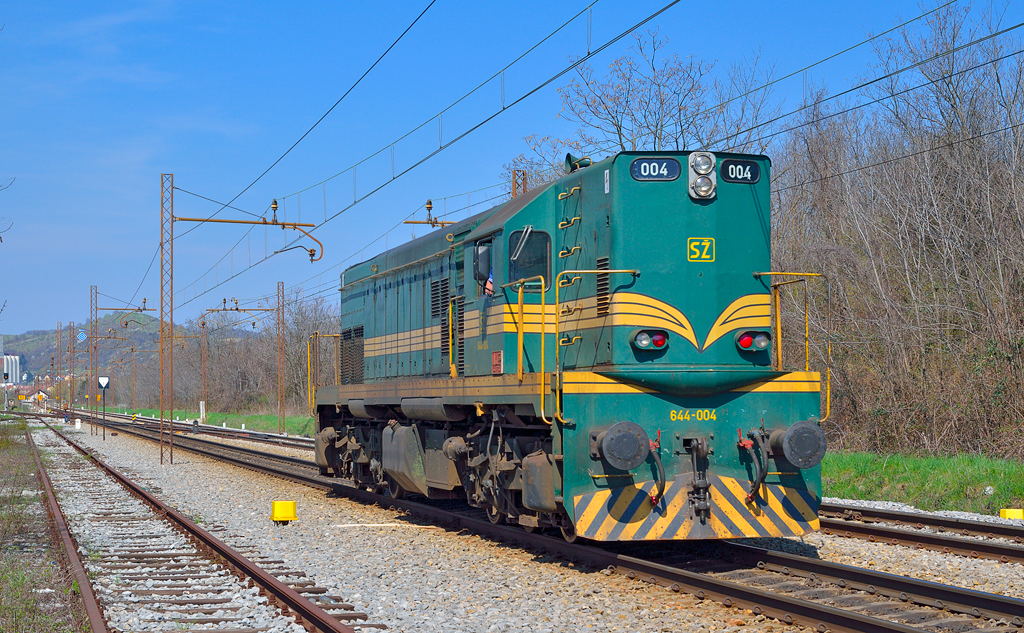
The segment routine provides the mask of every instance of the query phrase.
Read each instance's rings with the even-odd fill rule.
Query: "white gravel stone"
[[[449,532],[420,522],[395,511],[360,504],[177,450],[174,465],[160,464],[156,445],[121,434],[104,442],[83,432],[75,437],[95,448],[110,465],[142,477],[160,490],[157,495],[206,524],[226,527],[223,538],[236,548],[250,548],[307,573],[312,580],[371,616],[369,621],[386,624],[391,630],[457,633],[481,633],[522,631],[705,632],[729,630],[791,631],[806,630],[657,587],[481,539],[473,535]],[[277,526],[268,519],[272,500],[296,500],[299,520],[286,526]]]

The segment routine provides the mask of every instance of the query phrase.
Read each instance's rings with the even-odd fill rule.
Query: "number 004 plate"
[[[727,159],[722,161],[719,167],[719,176],[724,182],[734,183],[753,184],[759,181],[760,177],[760,168],[759,164],[753,161],[732,159]]]
[[[681,171],[681,167],[679,162],[673,158],[637,158],[631,163],[630,172],[634,180],[641,181],[669,181],[677,179],[680,175]]]

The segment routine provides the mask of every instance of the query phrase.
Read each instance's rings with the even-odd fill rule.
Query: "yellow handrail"
[[[826,357],[826,379],[825,414],[819,422],[824,422],[830,418],[831,412],[831,339],[831,281],[826,275],[819,273],[808,273],[777,271],[768,272],[754,272],[753,276],[758,279],[763,276],[815,277],[823,279],[826,283],[827,290],[826,337],[827,348]],[[777,357],[778,369],[782,371],[781,356],[781,302],[777,288],[790,283],[806,282],[806,278],[792,281],[772,283],[772,303],[775,314]],[[805,284],[805,369],[809,371],[809,300]]]
[[[518,349],[517,353],[518,363],[517,373],[520,381],[524,378],[523,363],[524,335],[525,325],[523,321],[524,307],[523,287],[527,283],[540,280],[541,286],[541,343],[540,348],[541,352],[540,383],[540,418],[549,425],[554,421],[546,419],[545,404],[545,387],[546,383],[545,376],[546,310],[546,282],[543,275],[539,275],[526,278],[504,284],[500,288],[505,288],[516,285],[518,286],[518,319],[517,323],[518,341]]]
[[[317,336],[318,332],[314,332],[307,340],[307,381],[308,403],[311,418],[314,415],[313,392],[314,394],[313,381],[311,342],[313,337]]]
[[[572,286],[577,280],[581,280],[580,274],[604,274],[627,273],[638,276],[641,271],[634,269],[611,269],[595,270],[568,270],[558,273],[555,279],[556,302],[555,319],[555,338],[560,344],[555,346],[556,360],[556,367],[555,371],[556,381],[556,397],[555,418],[564,425],[565,421],[562,415],[561,402],[562,382],[560,358],[561,337],[560,326],[560,311],[556,308],[561,305],[560,300],[560,288]],[[572,282],[563,285],[562,275],[574,275]],[[575,343],[575,338],[570,345]]]
[[[307,338],[307,391],[309,408],[311,417],[315,415],[315,391],[318,385],[315,385],[315,374],[318,373],[317,360],[312,352],[312,342],[321,338],[338,338],[336,358],[335,376],[336,384],[340,386],[340,362],[341,364],[340,334],[320,334],[317,330]],[[319,345],[317,345],[317,355],[319,355]]]
[[[448,322],[449,360],[450,377],[454,379],[458,377],[458,370],[456,360],[456,353],[454,343],[454,337],[455,327],[453,324],[453,304],[460,299],[465,299],[464,295],[449,298],[448,307]]]

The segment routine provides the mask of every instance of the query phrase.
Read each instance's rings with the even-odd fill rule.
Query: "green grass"
[[[866,500],[886,500],[907,503],[924,510],[956,510],[998,515],[1000,508],[1021,508],[1024,504],[1024,464],[974,455],[951,457],[881,456],[869,453],[828,453],[822,463],[823,491],[826,496]],[[989,486],[994,490],[990,496],[984,492]]]
[[[278,419],[277,415],[221,413],[210,412],[206,423],[220,427],[224,423],[230,428],[240,428],[244,423],[246,430],[252,430],[277,433],[278,429]],[[314,419],[308,416],[285,416],[285,428],[288,434],[312,436],[314,429]],[[199,417],[198,412],[175,410],[172,417],[177,416],[183,421],[187,419],[191,420]],[[154,409],[131,409],[128,414],[137,413],[147,416],[156,417],[159,412]]]

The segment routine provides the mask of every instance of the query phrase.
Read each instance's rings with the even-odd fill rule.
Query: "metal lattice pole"
[[[284,315],[284,282],[282,281],[277,284],[277,314],[278,380],[278,401],[279,433],[283,434],[285,430],[285,420],[284,409],[285,387],[284,377],[285,371]]]
[[[173,288],[173,174],[161,174],[161,264],[160,343],[160,459],[163,464],[164,414],[168,411],[170,455],[170,462],[173,463]]]

